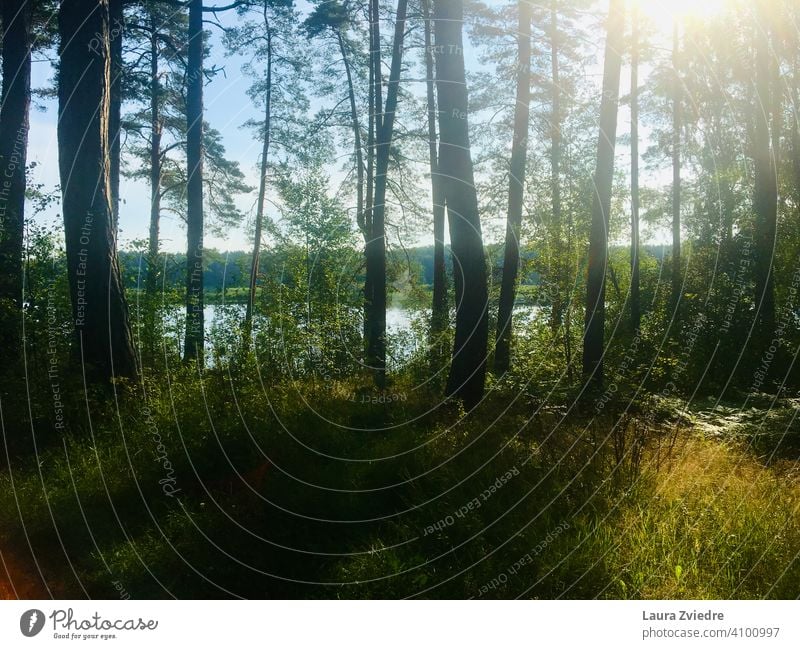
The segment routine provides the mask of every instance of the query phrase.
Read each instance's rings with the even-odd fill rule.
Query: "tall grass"
[[[785,468],[763,466],[747,447],[682,430],[668,460],[663,453],[672,428],[650,428],[636,461],[617,433],[620,418],[611,414],[595,419],[553,406],[542,408],[519,391],[507,392],[500,384],[480,408],[468,416],[451,403],[439,408],[433,395],[400,378],[388,389],[397,399],[377,404],[370,386],[355,381],[306,380],[262,384],[256,372],[211,370],[202,374],[184,367],[148,379],[143,386],[117,385],[116,395],[97,397],[88,413],[74,407],[67,436],[46,441],[36,457],[11,457],[9,471],[0,478],[0,549],[22,552],[30,545],[57,596],[117,597],[121,587],[133,597],[693,597],[797,597],[800,593],[800,519],[800,484]]]

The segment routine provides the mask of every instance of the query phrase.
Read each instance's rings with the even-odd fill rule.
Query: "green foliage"
[[[386,393],[404,396],[379,404],[371,387],[351,381],[309,378],[285,382],[254,372],[208,371],[200,380],[193,369],[177,364],[162,372],[147,374],[142,385],[117,385],[117,400],[92,400],[92,427],[77,407],[65,438],[41,449],[37,462],[16,461],[0,492],[4,548],[25,543],[20,521],[58,595],[113,596],[113,580],[121,580],[133,597],[226,597],[234,594],[255,597],[665,597],[669,598],[796,597],[800,567],[792,559],[799,541],[795,516],[800,490],[775,467],[766,470],[743,447],[688,435],[668,455],[669,427],[651,429],[641,472],[624,472],[609,432],[617,417],[604,415],[593,423],[575,416],[567,425],[556,408],[532,410],[530,398],[502,388],[469,417],[449,406],[432,412],[430,398],[400,376]],[[53,548],[58,534],[81,584]],[[65,399],[80,397],[80,386],[71,386]],[[502,411],[502,426],[493,425]]]

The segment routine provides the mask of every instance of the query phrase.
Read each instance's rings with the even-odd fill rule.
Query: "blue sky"
[[[224,48],[220,42],[218,28],[211,27],[212,60],[218,65],[224,64],[225,74],[218,74],[204,89],[204,98],[207,121],[222,134],[228,156],[238,161],[249,185],[258,186],[257,165],[261,145],[241,125],[250,118],[260,118],[260,110],[255,109],[245,93],[251,81],[239,71],[242,60],[236,57],[223,57]],[[58,184],[56,133],[56,100],[44,100],[45,111],[32,109],[28,160],[38,162],[33,179],[49,188]],[[149,207],[149,187],[142,181],[134,181],[123,178],[121,182],[120,245],[124,248],[133,240],[146,238],[148,231]],[[162,250],[169,252],[183,251],[185,245],[185,233],[182,223],[173,215],[165,213],[162,218],[161,228]],[[252,245],[247,233],[247,228],[244,224],[220,237],[206,234],[206,246],[223,250],[249,249]],[[32,79],[34,88],[47,86],[52,82],[53,71],[49,61],[34,60]],[[256,196],[254,192],[238,200],[239,208],[248,215],[252,212]],[[628,131],[629,113],[623,105],[619,118],[619,132],[622,136]],[[57,205],[38,219],[47,222],[61,222]],[[629,165],[628,147],[618,146],[618,165]],[[331,176],[334,183],[341,180],[340,162],[336,161],[331,167]],[[475,55],[467,45],[466,53],[468,65],[477,66]],[[628,73],[623,69],[621,92],[628,93]],[[601,68],[598,63],[588,68],[590,76],[600,76]],[[236,20],[234,13],[218,16],[222,24]],[[589,45],[600,53],[604,40],[600,37],[597,42]],[[657,173],[649,178],[661,184],[663,175]],[[421,235],[419,242],[430,243],[428,235]],[[663,234],[654,232],[651,240],[660,240]],[[420,92],[424,92],[423,84],[418,84]],[[649,179],[645,173],[643,181]]]

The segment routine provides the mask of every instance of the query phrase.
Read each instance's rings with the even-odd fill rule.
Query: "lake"
[[[394,365],[400,365],[417,351],[418,345],[423,342],[413,335],[412,326],[414,319],[429,316],[429,310],[419,311],[396,307],[392,307],[387,310],[387,333],[390,356]],[[213,326],[223,324],[223,313],[238,314],[244,319],[246,305],[238,303],[225,304],[212,304],[204,306],[204,316],[206,331],[210,331]],[[543,308],[539,306],[519,305],[514,308],[515,325],[519,327],[531,322]],[[176,307],[170,311],[168,319],[172,325],[178,325],[178,329],[182,329],[181,325],[185,307]],[[212,361],[212,355],[207,355],[207,362]]]

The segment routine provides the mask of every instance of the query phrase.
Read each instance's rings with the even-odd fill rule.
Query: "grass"
[[[683,441],[669,465],[651,475],[653,487],[622,512],[618,534],[619,544],[613,552],[615,571],[620,575],[618,594],[637,597],[667,599],[750,598],[796,598],[800,593],[800,484],[796,475],[765,468],[742,445],[691,435]]]
[[[765,463],[751,444],[682,428],[669,458],[664,451],[671,435],[669,425],[642,433],[642,459],[631,459],[631,440],[613,434],[619,419],[610,414],[595,420],[559,408],[537,409],[534,401],[497,389],[482,407],[467,416],[451,403],[432,410],[434,390],[414,390],[412,381],[398,380],[389,390],[404,397],[387,405],[353,398],[372,389],[354,382],[296,382],[262,386],[254,372],[209,371],[201,379],[189,369],[181,368],[139,386],[118,386],[117,398],[94,396],[89,425],[79,386],[72,386],[69,435],[50,439],[40,450],[38,461],[16,456],[0,480],[0,548],[24,552],[29,541],[58,597],[117,597],[120,585],[133,597],[631,597],[660,598],[797,597],[800,593],[800,483],[790,461]],[[171,475],[176,496],[165,495],[164,483]],[[633,418],[625,426],[639,432]]]

